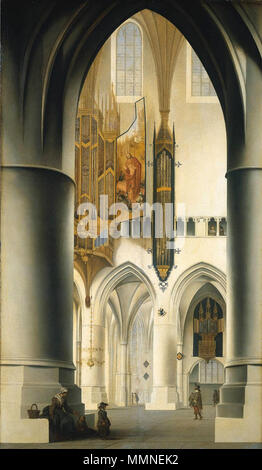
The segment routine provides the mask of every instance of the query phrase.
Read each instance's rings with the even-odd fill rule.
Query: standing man
[[[198,419],[198,415],[200,420],[201,419],[202,419],[201,411],[202,409],[202,400],[200,388],[199,386],[195,386],[195,387],[194,391],[190,394],[189,400],[189,404],[192,408],[193,406],[195,418],[193,419]]]
[[[101,402],[98,406],[98,421],[97,423],[98,433],[101,438],[105,438],[109,435],[110,431],[111,422],[107,416],[106,408],[108,404],[104,402]]]
[[[219,394],[218,390],[215,389],[213,393],[213,406],[216,406],[218,404],[219,400]]]

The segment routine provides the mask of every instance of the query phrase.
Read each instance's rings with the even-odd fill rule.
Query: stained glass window
[[[116,96],[142,96],[142,40],[141,33],[138,26],[132,22],[128,22],[119,29],[116,40]]]
[[[193,49],[192,52],[192,96],[217,96],[214,88],[205,69],[200,60]]]

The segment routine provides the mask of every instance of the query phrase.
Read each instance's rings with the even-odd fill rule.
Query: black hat
[[[100,402],[100,405],[99,403],[98,408],[108,406],[108,404],[104,402]]]

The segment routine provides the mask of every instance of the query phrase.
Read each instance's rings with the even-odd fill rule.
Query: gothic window
[[[204,67],[193,49],[192,52],[192,73],[191,80],[192,78],[191,90],[192,96],[216,96],[216,93],[207,73]]]
[[[208,363],[204,361],[203,360],[200,364],[200,378],[199,382],[202,384],[209,383],[209,384],[222,383],[224,382],[224,368],[222,364],[215,360],[210,360]]]
[[[183,219],[179,217],[176,222],[176,232],[177,236],[184,236],[185,227],[185,223]]]
[[[193,218],[189,218],[187,222],[187,236],[195,236],[195,220],[194,222]]]
[[[217,234],[217,221],[213,218],[211,218],[208,223],[208,236],[216,236]]]
[[[118,30],[116,38],[116,96],[135,96],[137,97],[142,95],[142,39],[139,27],[133,22],[126,23]]]
[[[222,236],[226,236],[227,232],[227,223],[226,218],[222,218],[220,222],[219,223],[219,235]]]

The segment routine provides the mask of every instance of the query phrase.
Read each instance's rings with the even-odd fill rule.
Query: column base
[[[176,410],[178,407],[178,396],[177,392],[176,387],[164,387],[158,386],[160,387],[153,387],[153,390],[151,398],[151,402],[145,404],[145,409],[148,410]]]
[[[20,443],[40,443],[49,442],[48,421],[44,419],[29,419],[28,414],[31,405],[35,403],[41,412],[45,406],[50,405],[53,396],[60,391],[62,386],[68,388],[69,392],[68,397],[68,403],[75,410],[84,415],[84,407],[81,401],[81,390],[73,384],[74,374],[74,370],[52,367],[45,367],[25,365],[1,365],[0,369],[1,377],[0,384],[1,434],[1,442]]]
[[[31,419],[9,420],[3,422],[3,418],[1,420],[0,442],[12,444],[13,443],[28,443],[32,444],[45,443],[49,443],[49,424],[47,419]]]
[[[243,418],[221,418],[217,417],[215,421],[215,442],[228,443],[236,442],[245,443],[262,443],[262,422],[261,417],[254,423],[252,420]]]
[[[97,410],[98,404],[103,401],[104,402],[108,403],[108,401],[105,387],[97,386],[83,386],[81,387],[82,395],[82,399],[85,405],[85,410]]]
[[[215,420],[215,442],[262,442],[262,366],[258,365],[247,365],[243,366],[230,367],[226,369],[226,373],[227,381],[221,390],[221,402],[217,407],[217,416]],[[229,381],[231,378],[231,384]]]

